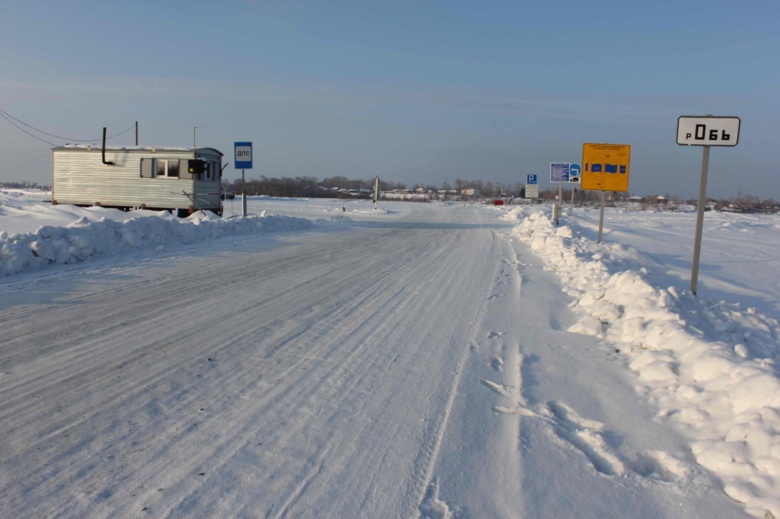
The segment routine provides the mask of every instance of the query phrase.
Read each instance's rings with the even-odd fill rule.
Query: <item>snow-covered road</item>
[[[635,392],[633,375],[622,367],[619,354],[594,337],[564,331],[575,322],[558,280],[525,245],[511,237],[512,224],[478,206],[439,208],[420,203],[402,217],[286,234],[222,238],[209,244],[54,269],[5,281],[0,309],[4,341],[0,356],[0,511],[1,517],[209,517],[328,518],[453,517],[464,518],[745,517],[740,507],[723,494],[716,479],[696,464],[687,443]]]

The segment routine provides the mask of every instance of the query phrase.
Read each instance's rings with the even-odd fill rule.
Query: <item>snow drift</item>
[[[689,439],[698,462],[721,478],[727,495],[746,506],[747,512],[757,517],[780,517],[780,388],[776,358],[780,341],[778,320],[737,304],[707,299],[677,288],[654,286],[648,279],[654,263],[635,248],[619,244],[597,243],[587,238],[576,223],[555,227],[547,212],[530,213],[515,208],[507,217],[518,221],[512,235],[529,245],[560,277],[580,319],[569,331],[599,337],[624,355],[627,366],[637,374],[637,391],[651,400],[659,410],[659,418],[675,424]]]
[[[308,219],[285,216],[250,215],[245,218],[221,218],[209,212],[198,212],[186,219],[180,219],[166,212],[161,212],[149,217],[138,217],[122,221],[105,217],[95,221],[83,216],[65,227],[43,225],[36,232],[10,234],[6,231],[0,231],[0,276],[14,275],[21,272],[37,270],[48,265],[80,263],[94,257],[112,256],[128,251],[142,249],[154,249],[179,244],[190,244],[219,237],[307,229],[314,225],[347,220],[342,216],[316,222]]]

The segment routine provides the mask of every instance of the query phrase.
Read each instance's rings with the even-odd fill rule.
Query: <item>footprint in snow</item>
[[[511,396],[514,390],[514,388],[510,386],[506,386],[487,380],[482,380],[482,384],[489,388],[498,394],[505,396]]]
[[[604,424],[581,417],[571,408],[562,402],[553,401],[548,403],[548,409],[552,416],[557,434],[584,454],[598,472],[609,476],[622,475],[625,471],[625,466],[618,456],[609,448],[604,436]]]

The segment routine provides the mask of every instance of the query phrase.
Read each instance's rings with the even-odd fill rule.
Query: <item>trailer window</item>
[[[156,159],[156,177],[179,177],[179,159]]]

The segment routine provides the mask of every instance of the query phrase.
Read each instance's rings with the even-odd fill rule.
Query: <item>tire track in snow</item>
[[[122,396],[121,398],[127,401],[132,401],[136,395],[142,395],[158,384],[160,379],[165,376],[169,369],[170,362],[179,359],[191,360],[184,364],[185,371],[190,371],[195,377],[199,369],[197,364],[203,364],[207,355],[218,358],[221,352],[226,353],[237,353],[235,342],[249,341],[257,328],[251,328],[242,333],[227,345],[213,353],[208,340],[198,353],[184,352],[182,346],[189,344],[189,338],[185,335],[167,344],[158,343],[152,348],[146,348],[135,357],[121,359],[121,364],[131,364],[148,355],[150,350],[158,356],[162,355],[170,358],[167,363],[163,364],[156,368],[153,364],[149,366],[148,374],[141,377],[127,377],[133,382],[119,383],[119,387],[114,383],[106,396],[105,377],[93,376],[86,387],[82,382],[74,390],[82,391],[86,388],[90,393],[103,394],[105,398]],[[84,424],[95,419],[95,414],[82,407],[72,406],[71,413],[59,422],[63,424],[59,429],[55,430],[48,437],[42,437],[39,441],[48,442],[53,441],[55,436],[64,430],[77,430]],[[351,312],[358,308],[365,309],[368,296],[363,298],[350,300],[349,304],[335,306],[333,311],[344,315],[343,319],[348,319]],[[383,309],[393,311],[393,304],[388,304],[397,294],[391,295],[389,299],[379,291],[380,297],[373,296],[375,313]],[[140,430],[134,429],[113,440],[105,438],[105,449],[110,450],[112,446],[124,442],[131,435],[136,435]],[[93,354],[89,352],[70,358],[71,362],[60,369],[70,371],[72,366],[81,364]],[[47,370],[41,375],[41,379],[47,379],[58,384],[60,394],[63,389],[62,384],[68,381]],[[307,362],[311,355],[300,355],[301,359],[295,360],[288,369],[279,375],[284,378],[301,364]],[[155,429],[155,423],[169,421],[168,415],[157,412],[158,416],[144,426],[145,429]],[[243,387],[235,388],[238,393],[252,392],[253,388],[257,386],[259,381],[250,376],[249,384]],[[344,328],[338,335],[331,337],[329,344],[337,344],[353,330]],[[335,312],[329,316],[319,313],[319,321],[327,322],[334,318]],[[196,326],[190,334],[193,339],[198,335],[203,333],[204,329]],[[270,400],[274,400],[282,395],[284,390],[282,389],[278,392],[271,391]],[[176,403],[178,408],[186,407],[197,404],[191,401]],[[50,363],[55,366],[63,366],[59,358]],[[403,266],[390,263],[396,269],[407,271]],[[28,394],[19,395],[20,401],[27,401]],[[381,269],[380,276],[374,278],[378,284],[383,278]],[[194,462],[189,470],[194,472],[198,469]],[[326,286],[320,292],[327,292],[332,287]],[[180,390],[173,389],[178,392],[182,390],[187,391],[185,383]],[[67,476],[63,474],[63,485],[67,483]],[[103,347],[106,340],[111,341],[105,335],[102,343]],[[298,334],[297,339],[304,339],[304,334]],[[279,313],[275,310],[273,314],[279,319]],[[413,275],[416,270],[410,269],[409,275]],[[293,319],[293,309],[288,319]],[[176,434],[170,438],[174,441],[178,435]],[[401,277],[398,281],[403,283],[405,278]],[[234,375],[234,379],[246,378]],[[93,366],[93,374],[99,375],[99,369],[96,374]],[[318,332],[313,331],[314,340]],[[98,343],[94,349],[101,349]],[[165,289],[163,293],[173,293]],[[224,314],[220,314],[219,318],[225,318]],[[40,386],[35,390],[40,393]],[[176,401],[179,397],[173,396]],[[267,355],[273,355],[272,351]],[[170,307],[176,308],[175,304]],[[52,484],[51,479],[48,484]],[[115,357],[111,360],[116,361]],[[368,290],[367,294],[372,291]]]
[[[534,400],[539,395],[526,397],[522,392],[523,383],[519,381],[520,393],[512,398],[511,405],[500,405],[493,408],[510,420],[523,420],[530,430],[542,432],[542,437],[565,450],[578,452],[597,478],[612,480],[617,487],[626,485],[632,488],[652,488],[658,486],[699,485],[704,475],[692,465],[662,450],[637,449],[621,434],[620,429],[613,430],[605,423],[586,417],[569,404],[570,397],[559,395],[552,399]],[[520,376],[533,377],[530,370],[542,368],[538,363],[556,361],[554,357],[529,353],[539,350],[539,344],[529,343],[520,350]],[[508,367],[514,364],[503,355],[498,355],[492,362],[493,370],[500,373],[515,371]],[[556,331],[561,328],[549,310],[541,315],[549,322],[549,328]],[[526,437],[521,437],[520,453],[532,448]],[[522,306],[534,309],[538,303],[527,297]],[[499,387],[512,387],[516,384],[509,378],[504,378]],[[517,265],[524,267],[528,265],[516,260]],[[535,491],[539,491],[540,485],[533,485]],[[537,322],[543,321],[536,315]]]
[[[450,315],[463,315],[469,321],[482,304],[459,295],[485,291],[483,267],[487,254],[475,254],[468,248],[483,246],[484,229],[456,225],[337,233],[281,250],[231,253],[215,264],[202,258],[178,257],[174,265],[159,260],[153,269],[126,269],[110,283],[97,268],[82,277],[88,284],[42,304],[47,325],[59,331],[52,336],[29,324],[37,306],[18,306],[8,311],[26,323],[0,364],[9,363],[12,373],[2,377],[2,432],[26,440],[5,453],[19,474],[2,496],[2,513],[77,516],[137,515],[141,512],[157,516],[302,516],[325,502],[324,513],[341,517],[357,509],[356,516],[409,515],[416,510],[425,488],[416,474],[426,475],[426,465],[416,463],[432,456],[440,444],[430,427],[447,428],[439,413],[454,396],[452,359],[469,353],[468,323],[453,322]],[[121,288],[121,304],[112,306],[106,283]],[[428,426],[414,420],[398,420],[407,416],[430,416]],[[230,287],[215,295],[211,284]],[[453,272],[474,272],[478,275],[453,277]],[[449,333],[442,333],[441,322],[451,323]],[[292,260],[289,251],[304,251]]]
[[[435,255],[427,258],[428,254],[417,255],[413,264],[396,271],[392,281],[393,285],[399,287],[391,292],[389,298],[385,299],[386,295],[381,295],[377,301],[373,301],[367,310],[367,302],[357,301],[354,306],[365,313],[371,308],[375,309],[372,314],[381,322],[370,326],[362,326],[350,332],[350,341],[358,344],[371,343],[373,337],[382,337],[392,328],[398,328],[398,321],[381,320],[380,314],[401,316],[401,322],[410,322],[411,326],[406,333],[407,337],[401,350],[405,350],[410,340],[418,341],[420,336],[418,329],[431,325],[425,318],[419,318],[431,309],[422,306],[437,308],[447,296],[446,292],[438,292],[433,301],[416,301],[415,294],[420,288],[410,290],[407,286],[419,283],[419,277],[425,265],[444,261],[443,252],[437,251]],[[371,369],[356,367],[352,370],[362,375],[355,379],[354,385],[362,385],[363,381],[375,375]],[[389,455],[389,451],[385,451],[381,456],[379,465],[372,471],[371,482],[375,481]],[[360,508],[365,507],[374,489],[370,483],[360,500]],[[352,412],[357,416],[361,415],[367,398],[373,395],[367,394],[360,407],[356,407]],[[359,435],[370,429],[373,424],[367,423],[352,433]],[[431,285],[435,286],[443,281],[441,273],[429,281]],[[370,294],[376,292],[372,287],[364,292]],[[351,365],[351,356],[342,363]],[[400,355],[394,355],[390,362],[395,362]],[[290,507],[296,504],[295,499],[287,503]],[[342,443],[350,441],[342,438],[336,441]],[[329,381],[334,377],[330,374],[324,378]],[[354,350],[352,353],[360,351],[365,354],[367,350]],[[336,366],[333,371],[339,371]]]
[[[459,517],[461,510],[454,503],[450,504],[440,499],[439,494],[440,487],[447,483],[438,476],[434,477],[436,463],[452,412],[455,398],[458,394],[466,364],[472,354],[480,351],[480,343],[486,340],[490,349],[498,348],[505,349],[508,341],[505,332],[488,328],[487,319],[493,306],[498,305],[503,308],[512,306],[512,301],[518,297],[521,281],[518,273],[508,270],[496,261],[493,272],[488,278],[493,280],[487,287],[486,293],[478,318],[472,324],[469,335],[471,346],[464,349],[458,361],[457,376],[450,389],[445,413],[434,429],[434,441],[428,457],[425,461],[427,467],[421,488],[422,492],[417,510],[420,517],[443,518]],[[519,368],[508,370],[513,374],[505,373],[502,384],[483,379],[481,384],[490,390],[503,396],[514,395],[521,384],[519,367],[518,352],[514,354],[501,355],[501,360],[492,363],[493,368],[500,372],[504,367],[504,363]],[[506,253],[507,247],[497,233],[493,232],[491,238],[491,255],[497,260]],[[503,458],[501,462],[520,471],[511,458],[520,458],[504,451],[510,458]],[[509,437],[514,434],[510,430]],[[510,440],[516,443],[520,440]],[[496,248],[501,251],[498,255]]]
[[[465,347],[462,351],[455,368],[453,380],[448,390],[448,397],[444,410],[438,417],[431,434],[432,440],[424,451],[422,458],[417,463],[422,469],[416,475],[417,481],[415,485],[418,489],[416,502],[418,511],[423,512],[430,501],[426,499],[433,495],[438,502],[438,484],[433,482],[433,473],[435,464],[452,410],[454,401],[466,361],[471,351],[471,347]]]
[[[286,383],[272,385],[259,402],[254,402],[250,422],[270,416],[283,416],[291,402],[304,403],[297,413],[313,412],[317,401],[338,402],[345,388],[362,387],[365,379],[375,376],[376,372],[370,363],[362,367],[353,365],[357,355],[365,358],[362,363],[373,361],[369,349],[355,346],[371,342],[370,338],[385,331],[393,325],[389,322],[371,326],[360,325],[357,329],[335,325],[323,327],[324,335],[313,330],[309,333],[300,334],[296,332],[295,351],[285,352],[285,348],[274,347],[273,359],[299,359],[298,351],[318,352],[320,358],[336,357],[340,361],[323,364],[319,371],[324,374],[319,377],[328,382],[320,387],[312,388],[307,381],[307,372],[292,367],[278,376],[280,381],[289,377],[293,371],[300,373],[298,377]],[[390,291],[369,286],[364,293],[377,293],[372,297],[349,299],[349,305],[339,305],[337,313],[328,317],[320,315],[316,321],[320,323],[332,323],[349,319],[352,314],[360,311],[359,323],[382,313],[419,314],[422,309],[402,309],[408,302],[408,295],[403,288]],[[327,442],[313,445],[310,459],[301,466],[298,477],[307,481],[305,490],[309,490],[312,482],[310,475],[321,476],[320,456],[316,454],[316,450],[333,450],[336,445],[350,441],[346,438],[333,438]],[[301,485],[277,490],[286,504],[276,513],[282,516],[290,516],[303,494]],[[404,287],[419,274],[419,268],[411,267],[400,267],[402,274],[394,276],[378,276],[378,283],[387,283],[390,278],[394,285]],[[285,425],[285,438],[295,438],[304,433],[305,421]],[[281,452],[288,449],[288,440],[277,441],[267,437],[264,448]],[[370,393],[356,395],[359,404],[348,412],[354,416],[360,416]],[[220,464],[228,463],[237,455],[227,452],[215,456],[208,464],[215,463],[218,470]],[[322,419],[329,415],[344,414],[344,409],[328,404],[323,410],[325,414],[315,419]],[[374,425],[367,421],[361,421],[359,430],[366,430]],[[337,356],[338,350],[345,350],[346,356]],[[282,335],[280,341],[294,345]],[[356,379],[350,380],[352,373],[360,374]],[[345,372],[343,366],[350,366],[349,372]],[[336,385],[328,381],[340,379]],[[324,391],[326,396],[318,397]],[[425,261],[416,265],[426,265]]]

